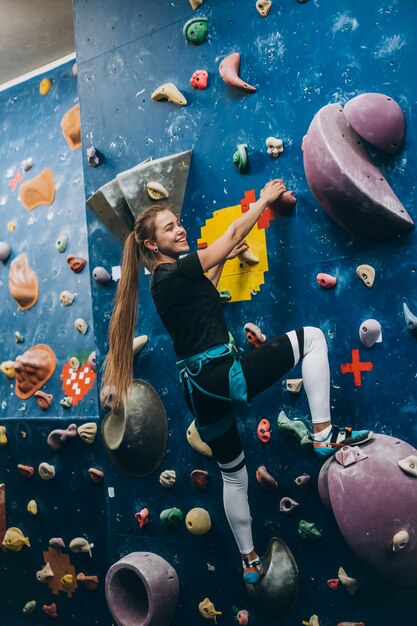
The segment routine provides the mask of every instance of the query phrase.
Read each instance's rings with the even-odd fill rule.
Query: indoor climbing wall
[[[1,92],[0,160],[2,176],[0,195],[0,288],[1,310],[0,347],[0,575],[1,593],[0,622],[6,626],[24,620],[39,624],[48,624],[56,612],[62,624],[85,618],[90,623],[103,623],[104,599],[91,604],[91,594],[80,577],[103,574],[103,523],[104,517],[102,489],[89,473],[90,468],[100,473],[100,448],[95,440],[98,414],[96,374],[87,358],[95,349],[91,302],[78,98],[74,60]],[[88,548],[93,542],[95,546],[90,559]]]
[[[88,199],[107,184],[122,196],[107,194],[107,204],[116,216],[112,223],[94,202],[87,212],[90,266],[103,266],[115,279],[105,285],[93,283],[93,313],[99,365],[103,361],[123,239],[130,226],[124,219],[129,186],[123,188],[124,173],[144,161],[193,151],[181,216],[194,247],[207,245],[271,178],[282,178],[298,200],[290,215],[268,214],[251,244],[262,266],[233,262],[223,276],[223,287],[231,297],[224,305],[228,327],[243,350],[250,350],[243,326],[247,322],[257,323],[268,338],[304,324],[322,327],[328,341],[332,376],[331,401],[335,423],[369,428],[416,445],[416,340],[403,315],[403,302],[416,315],[416,236],[410,220],[416,220],[415,198],[416,86],[409,69],[415,55],[416,9],[411,0],[383,0],[369,4],[354,0],[338,2],[273,0],[268,16],[262,17],[253,0],[205,0],[194,12],[187,0],[114,4],[111,0],[74,1],[83,144],[96,149],[99,166],[89,167],[84,153],[85,194]],[[140,273],[138,335],[147,335],[149,340],[135,361],[135,376],[152,384],[163,403],[168,418],[169,434],[166,456],[158,469],[144,478],[129,476],[108,460],[105,465],[108,524],[108,564],[136,551],[149,551],[166,559],[179,575],[179,600],[172,624],[204,623],[197,606],[207,596],[215,605],[218,624],[233,624],[234,607],[250,611],[250,623],[270,626],[277,622],[247,595],[241,579],[240,560],[222,508],[220,478],[214,463],[188,446],[185,434],[191,419],[182,397],[170,341],[156,315],[149,293],[149,274]],[[277,430],[278,412],[309,421],[305,392],[290,393],[283,382],[254,400],[240,426],[248,464],[255,544],[262,553],[274,535],[289,545],[300,571],[300,599],[280,623],[289,626],[318,614],[321,626],[347,621],[387,626],[414,622],[413,594],[376,573],[347,546],[333,516],[320,501],[316,482],[322,464]],[[310,126],[315,115],[329,104],[346,103],[362,93],[382,93],[398,102],[405,116],[405,141],[397,154],[386,155],[368,145],[373,164],[372,174],[391,187],[410,217],[407,228],[382,230],[393,238],[372,239],[380,230],[346,232],[321,209],[315,184],[321,165],[338,168],[342,189],[335,208],[339,211],[354,179],[353,199],[362,200],[346,147],[346,162],[331,155],[333,126],[322,111],[316,121],[324,147],[311,156]],[[185,514],[196,506],[208,510],[212,529],[201,537],[189,533],[185,525],[165,527],[159,513],[175,506]],[[381,511],[396,511],[395,489],[386,490],[386,477],[379,464],[371,485]],[[367,348],[358,336],[364,320],[376,320],[382,328],[382,341]],[[278,483],[278,491],[266,491],[256,480],[256,469],[263,464]],[[300,520],[315,524],[323,536],[317,541],[306,541],[299,531]],[[354,596],[337,579],[340,566],[361,584]],[[195,468],[209,472],[207,487],[200,491],[188,477]],[[189,80],[198,69],[208,72],[207,88],[192,87]],[[354,489],[345,505],[360,518],[364,508]],[[364,131],[339,141],[357,155]],[[370,265],[376,273],[372,288],[356,272],[360,265]],[[285,150],[276,158],[267,152],[266,139],[281,139]],[[265,444],[256,434],[261,419],[271,422],[271,439]],[[173,469],[177,480],[169,489],[159,484],[159,474]],[[288,514],[279,510],[282,496],[300,504]],[[305,491],[293,481],[305,473],[312,477]],[[239,83],[229,55],[240,53]],[[380,199],[371,205],[376,225],[382,212]],[[380,538],[379,550],[393,552],[391,539]],[[316,279],[321,272],[328,286],[337,281],[332,289],[323,289]],[[149,510],[149,523],[140,527],[140,511]],[[218,68],[228,57],[226,84]],[[182,29],[190,18],[199,18],[193,28],[186,26],[187,41]],[[331,210],[334,197],[319,200]],[[301,378],[298,367],[288,378]],[[302,143],[306,134],[304,165]],[[359,493],[369,479],[365,474]]]

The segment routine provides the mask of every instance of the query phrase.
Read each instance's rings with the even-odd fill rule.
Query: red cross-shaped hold
[[[361,386],[362,382],[361,377],[361,371],[371,371],[373,368],[373,362],[360,362],[359,349],[352,349],[352,363],[347,363],[341,364],[341,370],[342,374],[349,373],[354,373],[354,382],[355,386]]]
[[[15,175],[12,179],[8,181],[8,186],[9,184],[12,188],[12,192],[16,191],[16,188],[19,183],[22,182],[23,179],[20,174],[19,171],[16,171]]]

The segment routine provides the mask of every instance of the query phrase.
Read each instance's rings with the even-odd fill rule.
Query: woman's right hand
[[[261,191],[260,194],[261,198],[268,204],[279,198],[286,190],[285,185],[281,179],[275,179],[268,182]]]

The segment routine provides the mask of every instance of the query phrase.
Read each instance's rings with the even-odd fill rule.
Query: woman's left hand
[[[232,250],[226,258],[226,260],[230,260],[235,258],[240,254],[241,254],[246,251],[249,247],[245,240],[243,240],[232,249]]]

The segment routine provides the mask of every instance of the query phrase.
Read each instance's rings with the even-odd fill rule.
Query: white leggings
[[[307,396],[312,419],[314,424],[330,421],[330,376],[326,341],[323,333],[320,329],[313,327],[305,327],[297,331],[291,331],[285,334],[291,343],[293,360],[288,369],[296,365],[301,358],[303,381]],[[248,477],[243,450],[231,461],[226,463],[218,461],[223,480],[223,497],[225,513],[239,549],[242,554],[249,554],[253,549],[253,542],[251,528],[251,518],[247,495],[248,485]],[[288,341],[282,341],[283,336],[269,342],[273,348],[277,350],[286,343],[288,353]]]

